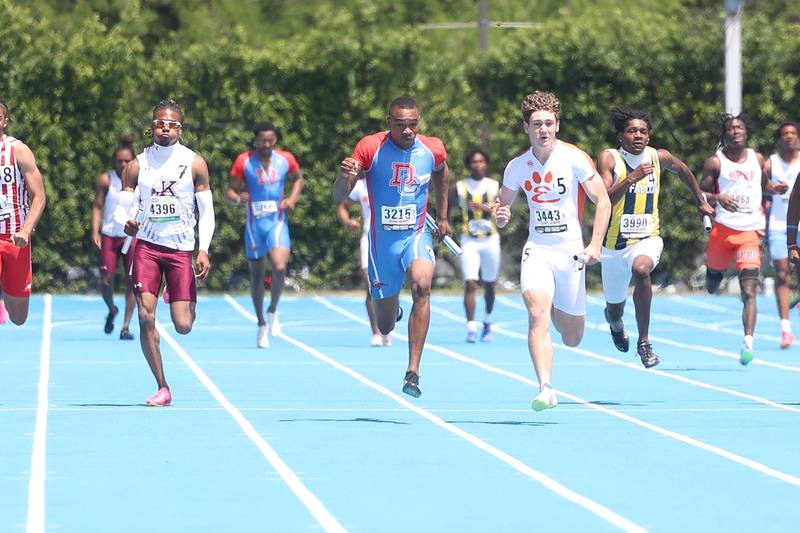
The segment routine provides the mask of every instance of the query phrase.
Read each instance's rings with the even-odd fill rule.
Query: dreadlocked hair
[[[177,112],[179,116],[179,121],[183,123],[183,113],[178,103],[173,99],[166,99],[161,101],[153,108],[153,119],[158,111],[164,109],[172,110]]]
[[[534,112],[539,111],[548,111],[552,112],[558,121],[560,118],[560,101],[553,93],[541,91],[536,91],[527,95],[522,101],[521,108],[523,119],[527,123]]]
[[[625,106],[615,106],[610,111],[610,117],[617,133],[622,133],[625,129],[629,121],[634,120],[643,120],[647,125],[648,130],[652,129],[651,122],[649,116],[646,112],[629,108]]]

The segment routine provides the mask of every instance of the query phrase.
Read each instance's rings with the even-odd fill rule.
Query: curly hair
[[[539,111],[551,111],[555,116],[556,120],[560,120],[560,110],[561,108],[559,99],[553,93],[541,91],[535,91],[527,96],[522,100],[521,108],[523,119],[527,123],[534,112]]]
[[[153,108],[153,117],[155,120],[155,116],[158,110],[165,109],[176,111],[178,113],[180,122],[183,122],[183,113],[178,103],[173,99],[166,99],[161,101]]]
[[[625,106],[615,106],[610,111],[610,117],[617,133],[622,133],[625,129],[629,121],[634,120],[643,120],[647,125],[648,131],[652,129],[652,125],[649,116],[646,112],[629,108]]]

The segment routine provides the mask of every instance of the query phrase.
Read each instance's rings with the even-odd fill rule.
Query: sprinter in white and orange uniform
[[[721,123],[720,149],[705,161],[701,187],[710,203],[716,203],[715,223],[710,235],[707,252],[707,267],[706,288],[711,293],[717,292],[725,271],[734,261],[738,275],[743,305],[744,340],[740,353],[740,364],[747,365],[753,358],[753,335],[756,319],[756,296],[759,284],[759,273],[761,264],[760,239],[765,227],[765,218],[761,206],[764,159],[762,155],[747,147],[749,128],[743,116],[725,115]]]
[[[45,209],[46,199],[42,176],[36,164],[34,155],[26,145],[17,139],[5,134],[5,129],[9,123],[9,111],[7,103],[0,99],[0,291],[2,291],[2,302],[9,318],[15,325],[21,325],[27,320],[32,283],[31,237]]]
[[[176,333],[186,334],[191,331],[196,315],[196,278],[205,279],[211,267],[208,251],[215,226],[213,204],[207,164],[202,157],[180,143],[183,114],[175,100],[163,100],[154,108],[151,129],[153,142],[126,167],[123,174],[124,187],[119,196],[115,219],[125,223],[125,233],[138,238],[133,261],[132,280],[137,299],[140,331],[140,342],[145,356],[158,385],[158,391],[145,402],[151,406],[166,406],[171,404],[172,396],[164,375],[156,322],[156,307],[158,296],[165,281],[169,296],[170,314]],[[139,209],[144,215],[143,220],[132,220],[129,215],[137,185],[139,189]],[[195,247],[195,225],[197,225],[199,248],[196,259],[197,273],[193,267],[192,260]],[[195,203],[199,216],[195,218]]]
[[[531,148],[507,164],[498,198],[493,207],[493,216],[498,228],[504,228],[511,218],[511,204],[520,190],[526,198],[530,213],[528,241],[522,250],[520,284],[529,319],[528,345],[540,386],[539,392],[531,404],[535,411],[556,407],[557,399],[551,384],[553,348],[549,327],[551,319],[564,344],[574,347],[580,343],[585,328],[586,301],[584,265],[600,260],[602,242],[608,225],[611,207],[605,186],[588,155],[575,146],[558,140],[556,136],[559,129],[560,101],[551,93],[537,91],[526,96],[522,103],[523,127],[529,138]],[[580,207],[584,192],[596,205],[591,242],[584,247],[581,225]]]

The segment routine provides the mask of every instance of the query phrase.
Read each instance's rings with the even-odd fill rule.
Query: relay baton
[[[443,241],[447,247],[454,255],[459,256],[463,253],[463,251],[459,244],[450,236],[444,236]],[[425,221],[426,225],[432,234],[439,234],[438,226],[433,218],[430,213],[426,213],[426,217]]]
[[[704,228],[707,233],[711,231],[712,229],[712,223],[711,219],[708,215],[704,215],[703,218],[703,222]]]
[[[131,246],[133,237],[127,234],[125,241],[121,249],[121,253],[126,256]],[[144,222],[145,217],[144,215],[144,211],[140,209],[137,213],[135,220],[138,224]]]

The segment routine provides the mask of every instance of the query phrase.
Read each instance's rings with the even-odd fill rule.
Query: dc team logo
[[[398,188],[398,192],[402,194],[415,194],[419,188],[419,184],[416,179],[414,167],[410,163],[392,162],[392,176],[388,185]]]

